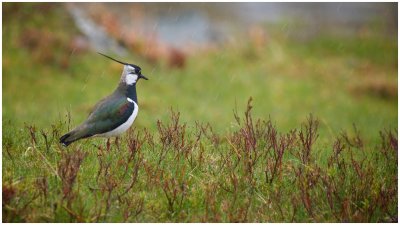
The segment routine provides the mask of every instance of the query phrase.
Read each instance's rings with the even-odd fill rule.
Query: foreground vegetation
[[[327,221],[336,222],[397,222],[397,132],[386,130],[379,133],[381,140],[377,146],[366,145],[356,126],[353,134],[344,133],[327,146],[317,146],[319,121],[311,115],[298,129],[282,133],[274,126],[273,121],[253,120],[251,113],[251,102],[242,118],[235,114],[236,123],[235,131],[225,136],[215,134],[211,125],[197,123],[193,126],[181,123],[179,113],[172,112],[169,121],[157,121],[158,132],[153,134],[147,130],[131,130],[126,136],[112,144],[94,144],[89,140],[74,144],[68,148],[61,147],[57,140],[66,125],[62,123],[52,126],[51,130],[40,130],[27,125],[21,145],[29,148],[10,149],[6,139],[3,151],[7,160],[3,161],[4,168],[14,168],[3,173],[3,222],[29,221],[34,222],[113,222],[118,221],[145,222],[266,222],[270,221],[299,222]],[[322,157],[321,152],[327,153],[329,157]]]
[[[271,31],[263,44],[249,38],[244,42],[233,42],[214,50],[186,56],[186,65],[182,68],[169,68],[165,62],[153,63],[134,53],[120,59],[141,65],[143,72],[151,80],[138,83],[140,113],[132,129],[117,141],[108,146],[103,139],[92,139],[80,141],[67,148],[60,146],[58,138],[84,119],[96,101],[112,91],[119,79],[121,67],[86,49],[79,51],[71,46],[78,32],[62,4],[3,3],[3,70],[2,153],[3,222],[212,222],[390,222],[397,221],[397,165],[398,138],[397,127],[397,38],[382,36],[378,26],[368,27],[354,37],[317,37],[309,41],[297,42],[283,35],[280,29]]]

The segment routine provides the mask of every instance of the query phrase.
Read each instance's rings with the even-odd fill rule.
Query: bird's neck
[[[138,104],[137,99],[136,87],[136,83],[135,83],[131,85],[125,85],[127,84],[121,85],[118,87],[126,97],[131,99]]]
[[[127,85],[128,88],[127,89],[126,96],[131,99],[138,104],[137,97],[136,88],[136,84],[132,84],[134,85]]]

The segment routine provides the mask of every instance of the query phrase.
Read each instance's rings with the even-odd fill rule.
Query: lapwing
[[[82,139],[92,137],[104,137],[108,138],[113,137],[117,137],[128,129],[133,123],[138,113],[139,108],[137,100],[136,85],[139,79],[144,78],[142,79],[149,80],[141,72],[141,68],[137,65],[125,63],[110,57],[101,53],[98,53],[114,61],[124,65],[120,82],[119,82],[118,86],[112,94],[102,99],[96,104],[86,120],[80,125],[60,138],[60,143],[67,146],[73,142]]]

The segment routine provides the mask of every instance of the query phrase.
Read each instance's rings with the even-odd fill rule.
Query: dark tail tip
[[[71,133],[68,133],[64,135],[60,138],[60,143],[64,146],[66,147],[72,143],[74,141],[67,141],[67,140],[71,135]]]

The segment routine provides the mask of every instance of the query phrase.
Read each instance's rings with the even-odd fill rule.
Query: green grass
[[[397,160],[385,161],[392,158],[392,153],[384,154],[382,143],[391,144],[390,140],[381,140],[379,130],[397,130],[397,40],[372,33],[349,38],[323,37],[300,43],[281,36],[278,31],[273,31],[264,46],[255,46],[251,41],[189,56],[184,69],[171,69],[162,63],[153,65],[134,53],[121,59],[141,65],[143,73],[151,80],[138,83],[138,92],[140,111],[133,127],[141,134],[136,138],[125,134],[119,147],[113,143],[107,152],[104,139],[83,140],[66,149],[57,144],[58,137],[83,121],[96,101],[113,91],[120,79],[121,67],[93,52],[74,53],[68,48],[69,42],[78,32],[61,4],[39,4],[5,3],[3,9],[5,17],[3,24],[3,144],[3,221],[61,222],[80,221],[118,222],[122,221],[153,222],[247,221],[251,222],[308,221],[328,222],[357,221],[391,221],[397,218]],[[247,172],[243,158],[248,157],[249,151],[235,134],[245,128],[236,122],[234,115],[235,108],[242,117],[249,97],[253,99],[252,117],[271,121],[282,134],[300,128],[310,113],[319,120],[318,138],[313,148],[311,160],[302,164],[296,155],[304,150],[299,143],[299,133],[296,133],[296,144],[286,149],[278,178],[269,184],[264,178],[264,171],[274,156],[262,147],[270,141],[258,137],[257,149],[265,158],[255,164],[251,173]],[[346,152],[340,155],[350,169],[343,171],[338,164],[328,166],[335,140],[344,131],[354,137],[353,123],[358,128],[364,147],[355,147],[346,142]],[[181,133],[186,138],[184,146],[163,146],[157,120],[167,124],[174,122],[170,117],[170,108],[180,112],[180,125],[187,123],[171,140],[179,140]],[[196,121],[210,124],[220,141],[214,142],[205,137],[206,131],[196,143]],[[339,193],[331,209],[326,198],[328,183],[338,188]],[[124,196],[117,198],[129,185],[136,166],[140,164],[136,181]],[[64,179],[77,174],[69,193]],[[32,30],[52,36],[47,40],[36,39]],[[316,176],[316,184],[305,189],[302,182]],[[62,168],[77,168],[78,172],[60,176]],[[74,167],[66,162],[78,162],[79,151],[85,153],[82,163]],[[128,142],[143,140],[143,146],[128,147]],[[127,158],[135,148],[139,152],[130,163]],[[175,194],[177,201],[169,205],[167,197]],[[309,193],[311,207],[307,206],[304,193]],[[4,194],[13,193],[5,206]],[[362,179],[357,171],[357,163],[361,163]],[[26,18],[27,24],[12,18]],[[108,173],[102,169],[110,162]],[[124,219],[124,211],[133,213]],[[144,137],[145,130],[154,138]],[[71,116],[71,124],[67,124],[69,111]],[[36,127],[30,135],[29,126]],[[126,165],[128,174],[124,176]],[[164,153],[166,157],[159,162]]]

